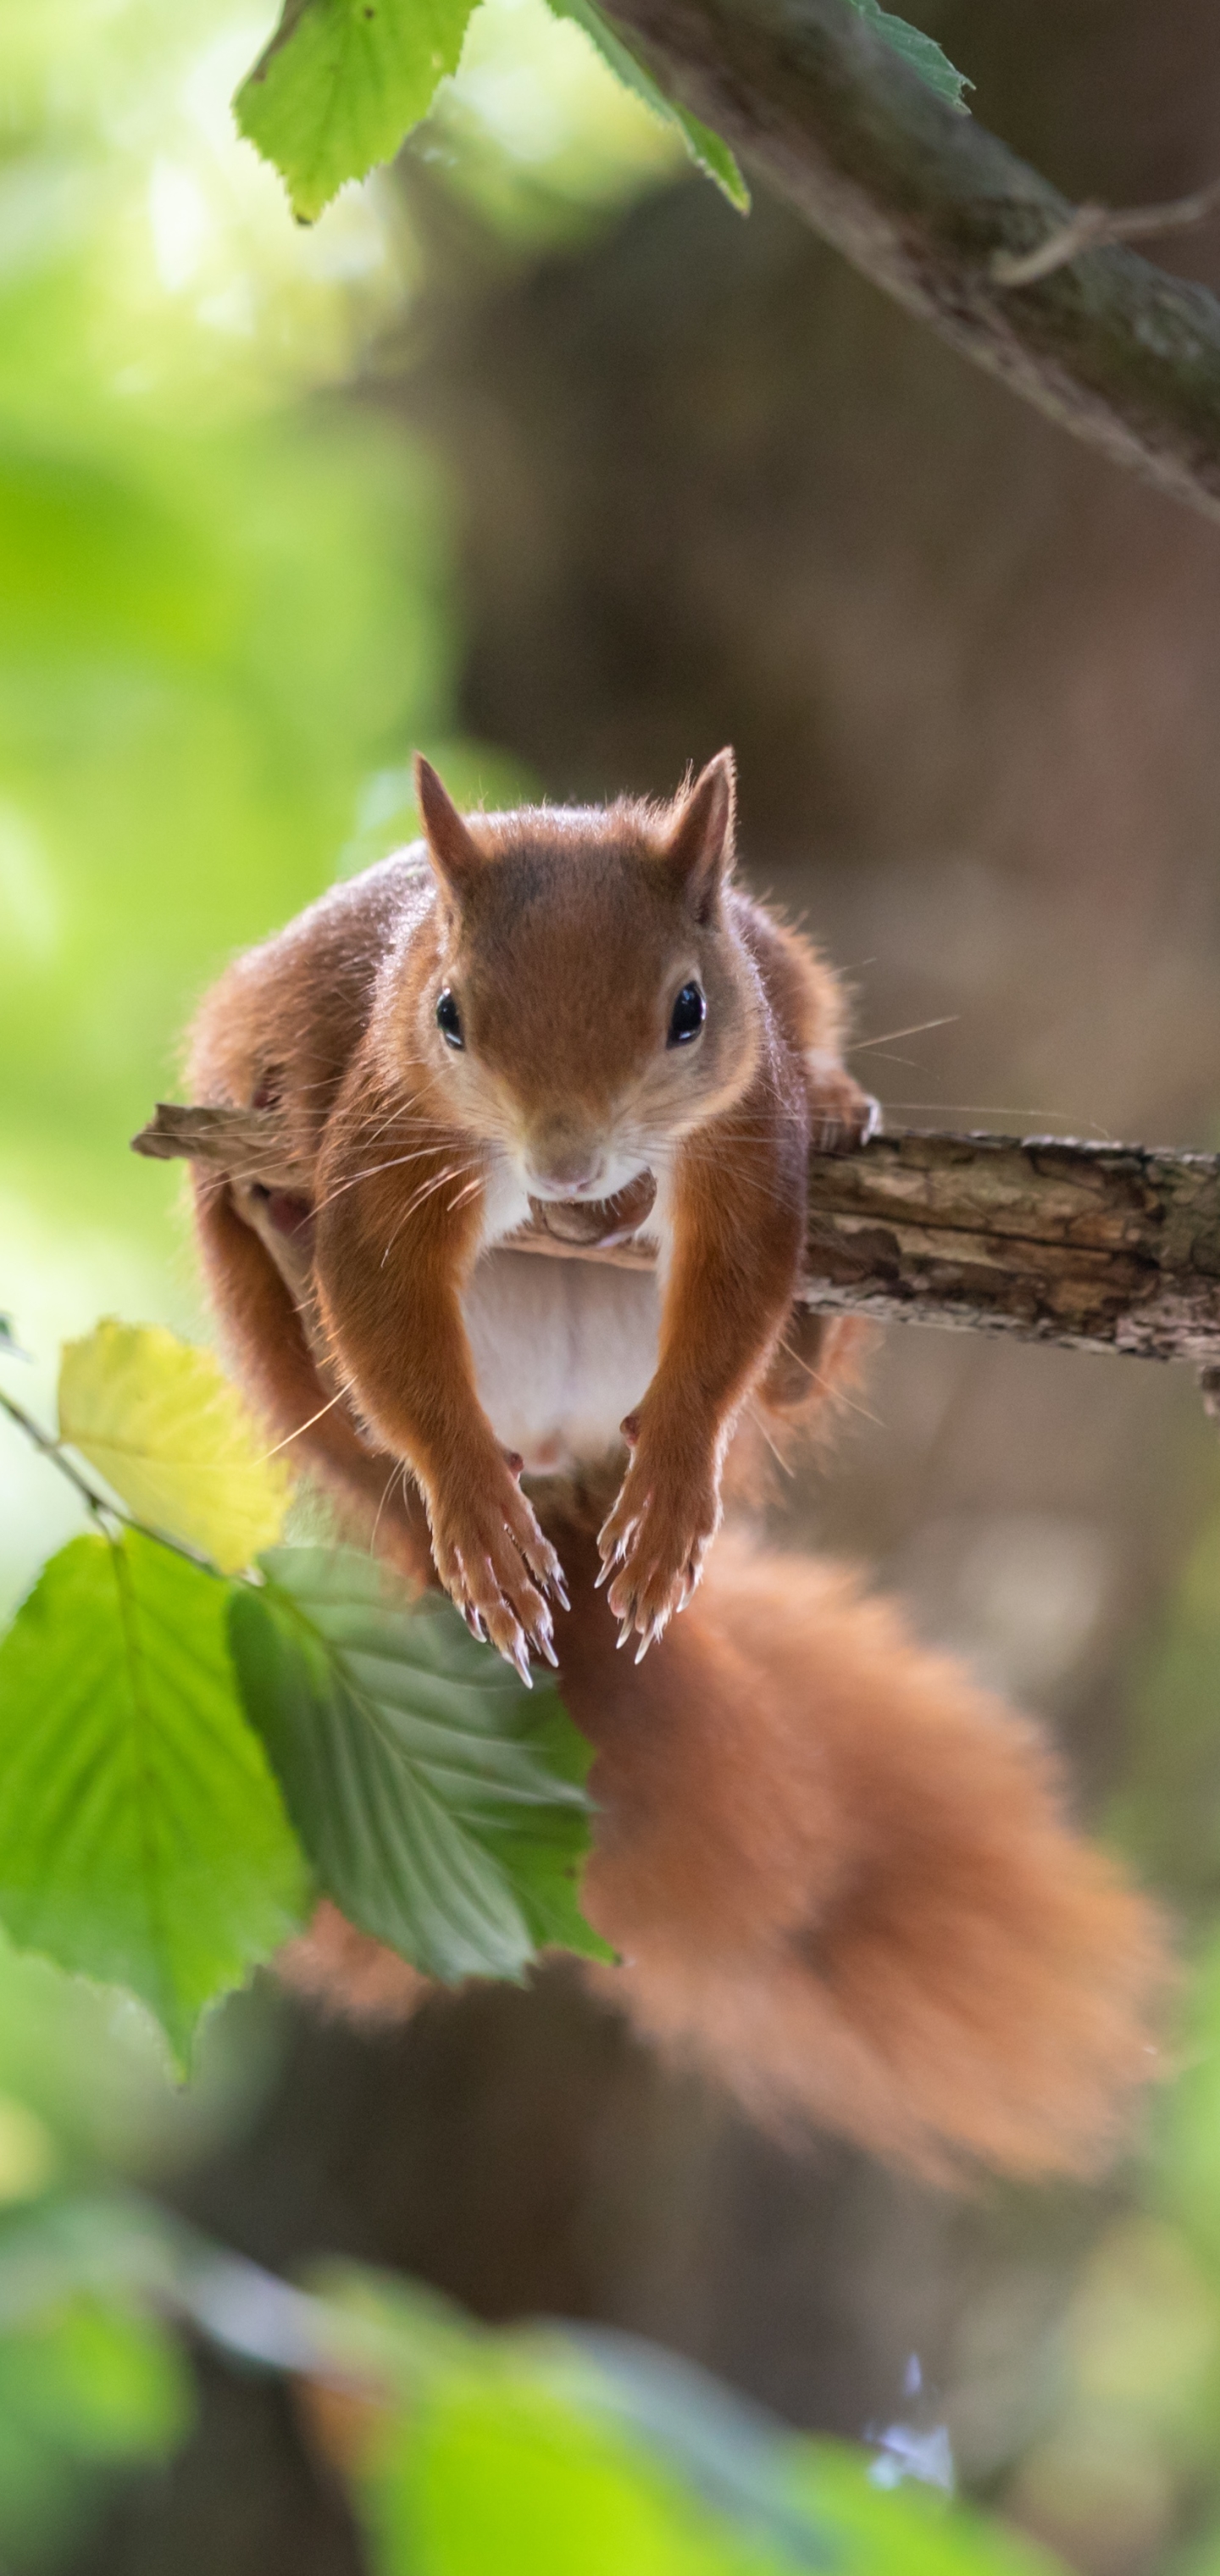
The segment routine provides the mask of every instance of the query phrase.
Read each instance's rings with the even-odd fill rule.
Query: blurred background
[[[672,790],[687,763],[736,744],[749,878],[809,924],[857,989],[857,1070],[894,1122],[1220,1146],[1220,535],[1060,435],[919,331],[762,193],[743,223],[539,0],[486,0],[441,106],[395,167],[299,230],[272,175],[234,135],[227,102],[274,14],[241,0],[0,1],[0,1298],[30,1359],[2,1362],[15,1394],[49,1398],[59,1338],[111,1311],[205,1336],[173,1171],[131,1160],[126,1140],[177,1083],[180,1036],[197,995],[232,952],[412,832],[408,756],[421,743],[468,800]],[[541,2312],[630,2326],[704,2362],[802,2428],[947,2430],[963,2483],[1088,2576],[1216,2576],[1220,2550],[1220,1453],[1187,1373],[897,1328],[885,1337],[835,1456],[787,1483],[770,1515],[786,1541],[863,1558],[988,1679],[1044,1714],[1067,1753],[1080,1812],[1119,1842],[1176,1917],[1189,1962],[1179,2067],[1126,2168],[1101,2189],[943,2196],[827,2142],[791,2155],[748,2133],[717,2097],[659,2068],[558,1969],[524,1992],[475,1990],[378,2037],[325,2025],[263,1986],[220,2018],[198,2089],[173,2099],[134,2019],[40,1969],[0,1959],[0,2202],[17,2208],[63,2171],[147,2184],[222,2241],[278,2268],[326,2251],[403,2267],[496,2320]],[[1206,0],[930,0],[911,11],[975,82],[975,112],[1073,198],[1164,199],[1220,169],[1220,19]],[[169,2467],[101,2476],[86,2515],[29,2507],[14,2562],[98,2576],[347,2576],[362,2563],[347,2509],[283,2388],[200,2357],[197,2429]],[[70,1497],[0,1430],[0,1609],[74,1524]],[[1165,241],[1165,263],[1220,285],[1220,229]]]

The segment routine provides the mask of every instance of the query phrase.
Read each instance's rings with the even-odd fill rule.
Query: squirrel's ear
[[[436,770],[421,753],[415,753],[413,769],[417,803],[429,852],[437,874],[447,889],[458,897],[489,863],[450,798]]]
[[[664,845],[665,863],[682,883],[699,920],[709,919],[722,889],[732,871],[735,853],[735,766],[733,750],[725,748],[709,762],[684,795]]]

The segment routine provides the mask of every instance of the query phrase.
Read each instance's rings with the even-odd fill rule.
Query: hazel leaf
[[[50,1560],[0,1646],[0,1922],[16,1946],[138,1996],[161,2022],[181,2068],[202,2012],[291,1936],[308,1910],[308,1878],[261,1742],[246,1721],[234,1682],[225,1629],[227,1584],[137,1531],[80,1536]]]
[[[678,130],[691,161],[717,186],[739,213],[749,212],[751,194],[729,145],[680,104],[670,98],[591,0],[547,0],[553,14],[580,27],[614,76],[663,122]]]
[[[582,1784],[590,1755],[553,1689],[542,1683],[528,1693],[491,1648],[476,1644],[451,1606],[432,1594],[413,1602],[374,1560],[351,1549],[286,1548],[262,1557],[265,1589],[234,1588],[230,1616],[234,1655],[249,1714],[263,1737],[293,1822],[321,1886],[351,1921],[396,1950],[424,1973],[452,1982],[472,1974],[518,1979],[542,1946],[560,1946],[603,1959],[612,1955],[579,1914],[576,1879],[589,1844],[588,1801]]]
[[[409,131],[427,114],[440,80],[457,69],[473,0],[286,0],[277,31],[238,92],[234,105],[239,131],[281,172],[297,219],[312,222],[346,181],[363,178],[376,164],[390,160]]]

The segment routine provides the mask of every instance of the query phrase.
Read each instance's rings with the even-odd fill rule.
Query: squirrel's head
[[[736,1099],[750,1079],[760,1042],[761,1004],[756,972],[732,923],[728,890],[734,855],[734,766],[725,750],[667,807],[625,800],[607,809],[535,809],[462,818],[427,761],[415,762],[419,806],[438,892],[436,957],[410,998],[412,1058],[429,1066],[436,1113],[503,1147],[533,1197],[604,1199],[664,1158],[664,1149]]]

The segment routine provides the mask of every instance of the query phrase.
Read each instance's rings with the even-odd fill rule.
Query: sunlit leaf
[[[594,4],[596,0],[548,0],[553,13],[580,26],[612,73],[663,122],[678,129],[691,160],[716,184],[739,212],[749,211],[750,194],[734,155],[722,138],[667,95]]]
[[[964,94],[974,84],[957,70],[937,42],[921,30],[881,8],[878,0],[851,0],[851,4],[889,48],[896,53],[950,106],[965,110]]]
[[[117,1540],[84,1535],[53,1557],[0,1647],[0,1920],[16,1944],[98,1980],[130,1988],[153,2010],[183,2062],[199,2016],[214,1998],[238,1985],[298,1927],[305,1907],[305,1872],[260,1742],[242,1716],[225,1640],[225,1585],[139,1533]]]
[[[581,1785],[589,1754],[550,1687],[527,1692],[490,1648],[477,1646],[452,1608],[433,1596],[411,1605],[373,1560],[353,1550],[288,1548],[263,1556],[266,1590],[235,1589],[230,1610],[234,1654],[250,1717],[262,1732],[293,1822],[322,1886],[348,1917],[428,1973],[450,1981],[474,1973],[516,1978],[541,1946],[557,1945],[602,1957],[610,1955],[579,1914],[575,1881],[588,1844],[587,1802]]]
[[[237,1571],[281,1534],[292,1487],[282,1458],[267,1456],[267,1441],[210,1353],[183,1343],[163,1328],[129,1326],[108,1319],[86,1338],[64,1346],[59,1385],[60,1436],[92,1464],[137,1518],[195,1546],[227,1572]]]
[[[345,181],[362,178],[377,164],[391,158],[410,129],[427,113],[440,79],[456,69],[473,0],[285,0],[279,28],[237,95],[235,110],[240,130],[282,173],[297,217],[308,221],[317,216]]]

